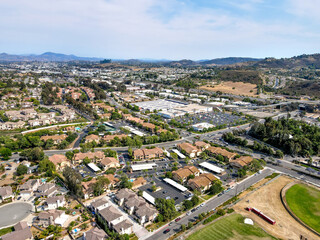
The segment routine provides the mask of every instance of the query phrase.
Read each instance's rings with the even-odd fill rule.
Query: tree
[[[153,193],[154,192],[158,189],[157,188],[156,185],[152,185],[151,189]]]
[[[192,222],[188,222],[188,229],[190,229],[193,225],[193,223]]]
[[[163,217],[164,221],[169,220],[175,217],[177,213],[176,211],[175,204],[174,200],[172,199],[166,199],[158,198],[155,200],[155,204],[157,209],[162,216],[163,214]]]
[[[131,189],[133,184],[133,183],[129,181],[129,179],[127,175],[123,173],[120,178],[120,181],[119,188],[126,188]]]
[[[108,178],[101,176],[100,175],[97,179],[96,183],[94,184],[93,189],[94,196],[100,196],[103,192],[106,185],[110,184],[110,182]]]
[[[191,201],[194,207],[195,206],[200,202],[198,201],[200,201],[198,196],[194,195],[191,199]]]
[[[12,155],[12,151],[8,148],[3,147],[1,148],[0,149],[0,154],[3,158],[4,160],[8,160]]]
[[[55,163],[53,163],[47,159],[44,159],[39,162],[38,171],[41,172],[46,172],[46,175],[49,177],[53,176],[54,171],[55,173],[56,168],[54,164]]]
[[[172,176],[172,172],[169,171],[165,173],[165,177],[168,178],[170,178],[171,180]]]
[[[88,164],[92,161],[87,157],[85,157],[82,162],[84,164]]]
[[[183,205],[185,210],[191,209],[193,207],[193,203],[189,200],[184,200]]]
[[[219,193],[223,190],[222,183],[222,182],[218,180],[214,180],[212,184],[208,191],[211,195],[214,195]]]
[[[181,230],[183,233],[186,229],[186,225],[185,224],[181,224]]]
[[[281,159],[285,156],[284,155],[282,151],[280,150],[276,150],[275,154],[276,156],[277,157]]]
[[[35,147],[37,148],[23,150],[20,154],[20,156],[26,157],[29,161],[39,161],[43,160],[45,155],[43,151],[40,147]]]
[[[21,164],[17,167],[16,172],[16,174],[19,176],[26,174],[28,170],[28,167],[22,164]]]
[[[81,175],[77,171],[73,169],[68,166],[66,166],[63,171],[63,175],[65,179],[66,185],[67,185],[69,190],[78,197],[82,197],[83,195],[81,183],[82,179]]]

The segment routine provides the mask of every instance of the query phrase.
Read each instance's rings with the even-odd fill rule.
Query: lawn
[[[206,240],[219,240],[223,239],[226,240],[230,239],[245,240],[257,240],[262,238],[266,240],[276,239],[262,230],[262,229],[256,226],[247,225],[243,223],[244,218],[239,214],[233,214],[223,218],[203,228],[189,236],[186,240],[199,240],[197,239]]]
[[[296,216],[300,218],[302,221],[315,230],[320,233],[320,195],[320,191],[315,188],[302,184],[296,184],[288,189],[286,193],[286,199],[289,206]]]
[[[13,231],[15,229],[12,227],[7,227],[9,228],[4,228],[0,230],[0,236],[2,236]]]

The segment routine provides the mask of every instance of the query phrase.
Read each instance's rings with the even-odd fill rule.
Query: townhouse
[[[93,134],[91,134],[85,137],[85,143],[89,143],[95,141],[97,143],[101,142],[100,141],[100,136]]]
[[[147,160],[151,159],[162,158],[164,155],[163,149],[156,147],[155,148],[147,149],[137,149],[133,151],[133,158],[136,160]]]
[[[72,162],[74,163],[72,164],[79,164],[86,158],[93,159],[91,160],[99,161],[104,158],[105,158],[105,156],[104,152],[100,151],[96,151],[98,152],[93,152],[81,153],[81,152],[74,154]]]
[[[213,146],[206,149],[210,152],[208,153],[211,153],[215,155],[220,155],[224,157],[227,161],[231,161],[237,154],[232,152],[230,152],[225,149],[223,149],[219,147],[213,147]]]
[[[111,157],[106,157],[102,159],[97,161],[99,164],[103,169],[104,170],[106,170],[110,168],[119,168],[120,166],[119,160],[117,158]]]
[[[46,141],[50,139],[53,140],[54,145],[55,144],[59,144],[67,138],[67,135],[65,134],[61,134],[63,135],[59,135],[45,136],[41,136],[40,140],[41,138],[41,140],[46,142]]]
[[[188,185],[192,190],[196,190],[200,192],[203,192],[207,190],[211,187],[213,181],[217,180],[217,179],[213,174],[209,173],[204,173],[192,179],[189,179],[188,184]]]
[[[234,159],[229,162],[232,167],[239,168],[243,168],[245,166],[249,165],[253,160],[254,159],[250,156],[241,156],[241,157]]]
[[[200,155],[202,151],[196,147],[191,144],[192,143],[185,142],[183,143],[177,145],[177,146],[180,151],[185,154],[189,156],[187,157],[193,158]]]
[[[61,171],[67,166],[71,167],[71,162],[69,161],[65,155],[59,154],[55,154],[51,156],[49,156],[49,161],[50,161],[55,165],[57,170],[60,171]]]
[[[182,182],[182,183],[186,181],[189,176],[192,175],[196,177],[197,176],[199,176],[200,172],[195,166],[186,166],[184,167],[172,172],[172,176],[174,180],[178,182]]]

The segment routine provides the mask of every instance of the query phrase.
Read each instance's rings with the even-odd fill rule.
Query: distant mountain
[[[225,58],[218,58],[210,60],[206,60],[200,61],[198,62],[202,65],[229,65],[246,62],[256,62],[262,60],[262,59],[255,58],[239,57],[229,57]]]
[[[296,68],[308,67],[313,68],[320,69],[320,54],[312,54],[308,55],[304,54],[305,55],[296,56],[289,58],[283,58],[279,59],[271,58],[265,58],[265,59],[258,62],[251,64],[254,66],[262,68],[285,68],[289,69]]]
[[[58,62],[79,61],[98,61],[103,59],[101,58],[80,57],[73,55],[69,55],[57,53],[49,52],[45,52],[44,54],[38,55],[33,54],[27,55],[13,55],[5,53],[1,53],[0,56],[0,61],[41,61],[46,62],[44,61],[53,62]]]

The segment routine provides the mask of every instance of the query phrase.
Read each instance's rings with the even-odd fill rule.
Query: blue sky
[[[194,60],[233,56],[252,57],[289,57],[302,54],[318,53],[320,45],[320,0],[165,0],[0,0],[0,51],[15,54],[42,53],[48,51],[85,56],[125,59],[136,58],[171,59],[190,59]]]

